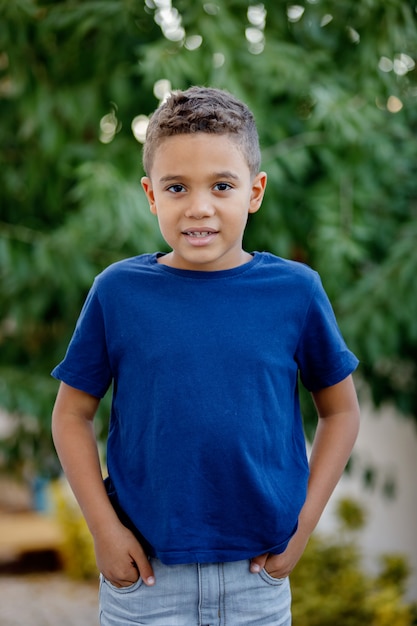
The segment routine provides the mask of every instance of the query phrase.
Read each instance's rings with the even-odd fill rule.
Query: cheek
[[[171,219],[166,215],[156,212],[156,216],[158,220],[159,229],[165,241],[169,243],[173,239],[173,235],[175,231],[174,226]]]

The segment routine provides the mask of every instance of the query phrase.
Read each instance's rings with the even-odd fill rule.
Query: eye
[[[168,187],[167,190],[175,194],[180,193],[185,191],[185,187],[182,185],[178,183],[179,184],[174,184]]]
[[[220,182],[215,185],[214,188],[217,191],[222,191],[220,192],[227,191],[233,187],[229,184],[224,182]]]

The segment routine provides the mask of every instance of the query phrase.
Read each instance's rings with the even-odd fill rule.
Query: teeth
[[[195,237],[200,237],[202,238],[207,236],[211,233],[208,231],[187,231],[187,233],[185,234]]]

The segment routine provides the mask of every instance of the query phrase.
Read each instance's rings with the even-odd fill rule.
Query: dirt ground
[[[7,575],[3,573],[0,577],[0,626],[98,626],[98,604],[97,599],[98,583],[91,583],[77,582],[70,580],[62,573],[37,573],[39,574]]]

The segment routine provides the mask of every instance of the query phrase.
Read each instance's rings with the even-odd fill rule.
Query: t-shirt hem
[[[77,375],[67,371],[63,371],[63,370],[59,365],[53,369],[50,375],[57,380],[63,382],[68,385],[95,397],[101,399],[103,398],[107,390],[108,389],[98,389],[91,381],[85,380],[80,379]]]
[[[319,391],[321,389],[335,385],[341,382],[356,370],[360,363],[356,356],[349,352],[347,352],[345,362],[338,368],[332,372],[326,373],[320,377],[320,381],[314,380],[302,381],[307,390],[311,392]]]
[[[283,552],[289,543],[290,537],[284,541],[271,547],[260,547],[247,550],[239,550],[235,551],[225,550],[218,550],[172,551],[166,552],[156,550],[152,556],[157,558],[166,565],[174,565],[196,563],[216,563],[235,562],[245,560],[249,560],[259,555],[268,553],[275,554],[279,554]]]

